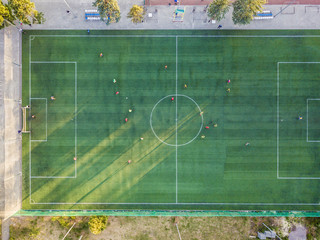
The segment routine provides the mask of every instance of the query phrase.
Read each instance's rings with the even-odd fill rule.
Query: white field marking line
[[[31,142],[47,142],[47,138],[48,134],[47,133],[48,125],[48,121],[47,116],[48,118],[48,113],[47,108],[48,110],[47,98],[30,98],[31,100],[30,108],[32,105],[32,100],[45,100],[46,104],[46,139],[40,140],[42,139],[31,139]]]
[[[70,64],[75,64],[75,118],[75,156],[77,156],[77,113],[76,115],[77,107],[77,62],[73,61],[31,61],[31,41],[30,39],[29,54],[29,96],[32,96],[31,95],[31,65],[32,63],[37,64],[49,64],[53,63],[62,64],[67,64],[72,63]],[[29,139],[30,143],[29,144],[29,172],[30,170],[29,176],[30,186],[30,190],[29,194],[31,200],[31,178],[76,178],[77,176],[77,168],[76,161],[74,161],[75,172],[75,176],[32,176],[31,173],[32,164],[31,151],[31,142],[45,142],[42,140],[33,140]],[[29,104],[31,107],[31,100],[34,99],[46,99],[46,106],[47,106],[47,100],[46,98],[31,98],[29,97]],[[46,137],[47,135],[47,129],[48,127],[46,125]],[[46,119],[47,117],[47,107],[46,108]],[[30,133],[30,137],[31,139],[31,135]],[[31,124],[30,122],[29,125]]]
[[[83,203],[79,203],[75,202],[75,203],[55,202],[45,203],[40,202],[36,203],[32,203],[32,204],[43,205],[57,205],[61,204],[70,205],[70,204],[75,205],[245,205],[262,206],[267,205],[265,206],[272,205],[281,206],[285,205],[300,206],[316,206],[320,205],[320,203],[181,203],[183,202],[177,203],[100,203],[102,202],[95,203],[91,203],[87,202]]]
[[[65,176],[67,177],[61,176],[31,176],[31,178],[36,178],[34,179],[39,178],[46,178],[44,179],[49,178],[77,178],[74,176]]]
[[[152,123],[152,118],[154,109],[155,109],[160,102],[166,98],[174,96],[180,96],[185,97],[192,101],[197,107],[200,113],[201,111],[200,106],[197,104],[195,100],[194,100],[190,97],[186,95],[180,94],[173,94],[166,96],[160,99],[154,106],[151,112],[150,117],[150,126],[153,133],[158,140],[163,143],[169,146],[176,146],[176,144],[170,144],[166,142],[161,139],[160,138],[156,133],[153,128]],[[203,127],[203,117],[201,114],[201,121],[202,119],[201,125],[197,134],[194,138],[187,142],[182,144],[179,144],[178,147],[186,145],[192,142],[197,138],[201,131]]]
[[[26,131],[27,131],[26,127],[27,121],[27,115],[26,117],[27,113],[25,106],[23,109],[24,120],[23,125],[23,130]]]
[[[311,99],[307,99],[307,142],[320,142],[320,140],[309,140],[308,137],[308,114],[309,116],[308,109],[308,104],[309,100],[312,101],[319,101],[320,99],[320,98],[309,98]]]
[[[60,64],[64,63],[68,64],[66,63],[71,63],[75,64],[78,62],[72,61],[33,61],[30,63],[37,63],[41,64],[42,63],[47,64],[45,63],[49,64],[54,63]]]
[[[280,64],[319,64],[320,62],[277,62]]]
[[[75,62],[75,111],[74,115],[75,127],[75,156],[77,159],[77,62]],[[76,179],[77,175],[77,161],[75,161],[75,176],[74,176]]]
[[[306,132],[307,138],[307,143],[308,141],[308,113],[309,115],[308,110],[308,103],[309,99],[307,99],[307,134]]]
[[[320,177],[280,177],[277,179],[289,179],[287,180],[292,179],[307,180],[315,180],[320,179]]]
[[[178,135],[177,137],[178,133],[178,38],[176,35],[176,204],[178,201]]]
[[[31,133],[32,135],[31,126],[31,121],[29,121],[29,132],[30,130],[29,139],[29,203],[31,203],[31,181],[32,183],[31,178]],[[32,40],[30,35],[29,38],[29,106],[31,106],[31,40]],[[29,118],[31,114],[31,111],[29,111]]]
[[[128,205],[132,204],[153,205],[170,205],[174,204],[179,205],[296,205],[300,206],[311,205],[320,205],[320,203],[31,203],[31,177],[29,181],[30,183],[30,203],[33,204],[77,204],[75,205],[82,204],[101,204],[105,205],[112,204],[124,205],[128,204]],[[31,80],[30,82],[31,76],[30,68],[31,62],[31,36],[33,37],[32,40],[33,40],[35,36],[42,37],[46,36],[47,37],[56,37],[60,35],[30,35],[29,38],[29,81],[29,96],[31,96]],[[226,36],[220,35],[222,36],[198,36],[201,37],[320,37],[320,36],[312,35],[280,36],[237,36],[226,35]],[[158,139],[162,142],[168,145],[168,144],[159,139],[155,133],[152,127],[152,114],[151,112],[150,122],[152,130]],[[29,156],[31,153],[31,146],[29,143]],[[31,172],[31,164],[29,164],[29,176]],[[115,37],[124,37],[124,35],[120,36],[116,35]],[[62,35],[59,37],[67,37],[69,36]],[[185,36],[188,37],[198,37],[196,36]],[[165,98],[165,97],[159,101],[156,105]],[[77,37],[87,37],[81,35]],[[103,37],[112,37],[110,35]],[[29,134],[29,138],[31,138],[31,134]],[[279,94],[277,98],[279,101]],[[172,36],[165,36],[168,37],[174,37]],[[203,116],[201,121],[203,122]],[[277,145],[277,151],[278,149],[278,143]],[[75,35],[71,37],[76,37]],[[130,35],[129,37],[134,37]],[[184,37],[183,35],[179,37]],[[277,65],[279,66],[279,61]],[[153,111],[155,107],[151,110]],[[137,34],[135,37],[138,37]],[[202,129],[203,123],[201,127]],[[101,37],[101,35],[98,36]]]
[[[277,177],[279,180],[279,110],[280,112],[279,107],[279,101],[280,95],[279,78],[279,61],[277,64]]]
[[[179,35],[179,37],[190,38],[268,38],[266,37],[273,38],[302,38],[313,37],[317,38],[320,37],[320,35]],[[101,37],[112,38],[110,37],[119,38],[131,38],[129,37],[135,38],[139,37],[152,38],[174,38],[177,36],[175,35],[30,35],[30,37],[92,37]]]
[[[280,110],[279,106],[280,92],[280,64],[320,64],[320,62],[277,62],[277,179],[297,180],[319,180],[320,178],[320,177],[280,177],[279,172],[280,157],[279,154],[279,138],[280,140],[279,131],[279,114]],[[309,99],[307,99],[307,137],[308,135],[308,100],[320,100],[320,99],[316,98],[315,99],[311,98]],[[308,141],[307,139],[307,142],[320,142],[320,140],[318,141]]]

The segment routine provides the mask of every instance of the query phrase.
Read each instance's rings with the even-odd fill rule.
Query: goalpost
[[[30,108],[29,106],[25,106],[27,107],[22,107],[22,111],[23,115],[22,120],[22,131],[20,132],[25,133],[30,133],[29,129],[28,131],[27,128],[27,123],[26,125],[27,121],[27,114],[26,110]]]

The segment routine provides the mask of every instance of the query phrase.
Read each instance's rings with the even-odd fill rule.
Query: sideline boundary
[[[96,37],[105,37],[124,38],[133,37],[131,38],[140,37],[146,37],[144,38],[153,37],[172,38],[176,38],[177,36],[180,38],[186,37],[195,38],[226,38],[230,37],[239,38],[268,38],[266,37],[275,38],[296,38],[313,37],[320,38],[320,35],[30,35],[30,37],[87,37],[91,38]]]
[[[172,38],[176,38],[177,42],[178,37],[183,38],[240,38],[301,38],[312,37],[319,38],[320,35],[217,35],[219,36],[211,35],[145,35],[79,35],[30,35],[29,41],[29,97],[31,94],[31,63],[40,63],[38,62],[31,62],[31,41],[36,37],[116,37],[120,38],[135,37],[155,37]],[[93,203],[85,203],[73,202],[75,203],[55,202],[42,203],[40,202],[36,203],[31,201],[31,175],[30,176],[30,204],[47,205],[233,205],[264,206],[273,206],[271,205],[280,206],[284,205],[303,206],[316,206],[320,205],[320,201],[319,203],[224,203],[220,202],[214,203],[188,203],[178,202],[176,197],[176,203],[99,203],[101,202]],[[279,64],[287,62],[278,62],[277,65],[277,178],[280,179],[320,179],[320,178],[285,178],[279,177]],[[29,144],[29,153],[31,156],[31,144]],[[176,152],[176,168],[177,166],[177,150]],[[177,93],[177,86],[175,96],[180,96]],[[176,71],[176,85],[178,76]],[[31,166],[29,163],[29,169],[31,174]],[[75,67],[77,70],[77,66],[75,61]],[[176,69],[177,71],[177,61],[176,63]],[[178,47],[176,44],[176,51]],[[176,54],[176,61],[178,57]],[[76,105],[75,107],[75,114],[76,112]],[[76,113],[75,115],[75,121],[76,119]],[[176,192],[177,190],[177,184],[176,186]],[[75,71],[75,76],[77,73]],[[176,174],[178,173],[176,170]]]

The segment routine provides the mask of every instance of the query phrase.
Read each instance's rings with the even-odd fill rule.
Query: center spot
[[[199,134],[202,128],[203,124],[203,117],[201,114],[200,116],[201,110],[197,103],[193,99],[188,96],[179,94],[173,94],[162,98],[156,103],[151,112],[150,118],[150,122],[151,128],[155,136],[160,141],[170,146],[181,146],[186,145],[192,142]]]

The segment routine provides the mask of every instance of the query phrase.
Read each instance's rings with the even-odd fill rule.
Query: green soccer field
[[[137,209],[166,210],[320,210],[320,36],[319,31],[93,31],[88,35],[86,31],[27,31],[23,38],[23,106],[30,105],[26,112],[26,131],[23,135],[23,209],[108,209],[133,210]]]

